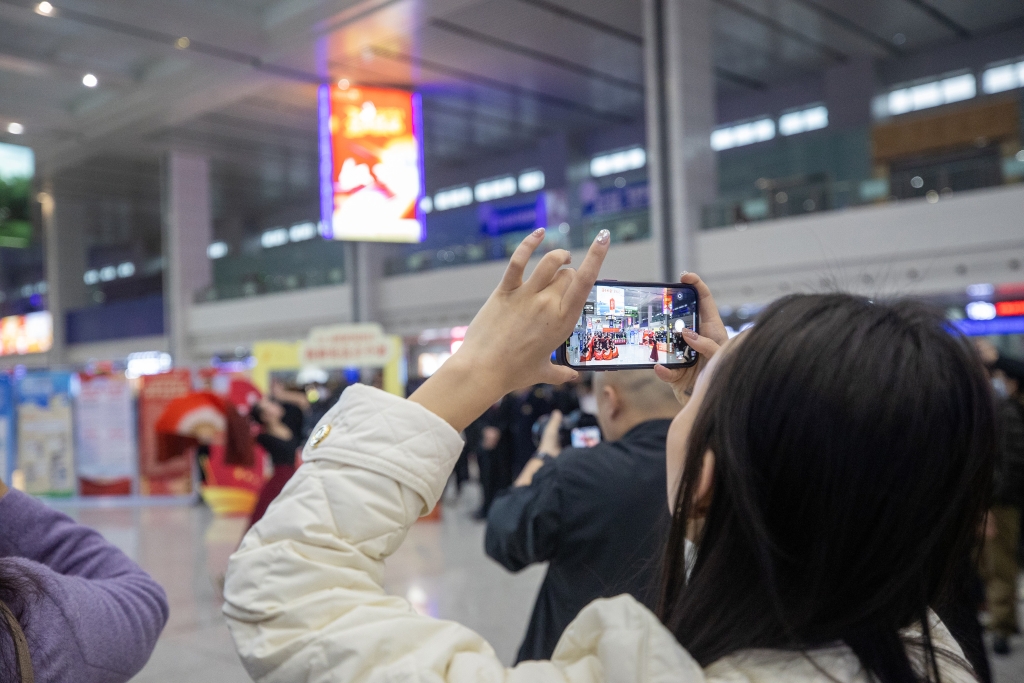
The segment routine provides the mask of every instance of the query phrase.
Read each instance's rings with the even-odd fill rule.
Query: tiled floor
[[[214,518],[204,506],[65,509],[83,523],[92,525],[143,565],[166,588],[171,604],[171,617],[150,662],[132,683],[243,683],[249,680],[238,659],[220,611],[221,605],[217,584],[245,526],[245,520]],[[486,637],[503,660],[510,663],[517,649],[544,569],[537,566],[513,576],[485,557],[482,549],[484,525],[470,518],[477,501],[477,490],[469,489],[456,504],[447,505],[442,522],[419,522],[386,567],[386,587],[389,592],[406,595],[417,608],[429,614],[460,621]],[[1018,636],[1013,640],[1014,654],[992,659],[997,683],[1024,683],[1024,638]]]

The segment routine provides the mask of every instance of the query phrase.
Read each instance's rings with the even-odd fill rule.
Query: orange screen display
[[[53,339],[52,318],[49,311],[41,311],[23,315],[9,316],[0,319],[0,356],[9,355],[17,355],[46,352],[52,347]]]
[[[333,197],[329,234],[336,240],[418,242],[423,240],[423,224],[417,214],[418,203],[422,195],[422,161],[418,117],[418,95],[402,90],[353,86],[343,89],[335,85],[330,88],[330,115],[329,122],[332,172],[331,187]]]

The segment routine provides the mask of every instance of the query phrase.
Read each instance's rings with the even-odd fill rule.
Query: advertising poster
[[[33,228],[31,217],[32,182],[34,174],[34,153],[29,147],[0,143],[0,247],[15,248],[28,248],[32,242]]]
[[[137,467],[137,456],[133,399],[130,384],[123,374],[82,377],[75,408],[77,471],[83,495],[130,495]]]
[[[28,373],[17,382],[17,436],[18,468],[23,472],[26,492],[38,495],[71,495],[75,494],[74,444],[72,412],[72,395],[77,384],[77,376],[70,373],[54,372]]]
[[[0,356],[7,355],[21,355],[31,353],[39,353],[49,351],[52,346],[53,338],[52,314],[48,311],[39,311],[23,315],[17,315],[0,318]]]
[[[329,90],[328,134],[321,130],[321,138],[329,137],[329,145],[321,147],[321,171],[330,168],[330,177],[322,180],[321,194],[330,193],[330,204],[322,196],[324,236],[337,240],[419,242],[424,239],[424,222],[418,214],[419,199],[423,196],[422,144],[419,120],[419,96],[404,90],[334,85]],[[323,128],[325,112],[321,106],[320,119]],[[325,153],[330,154],[329,165],[324,157]]]
[[[187,369],[177,369],[166,373],[143,376],[139,394],[139,419],[138,436],[140,493],[144,495],[187,495],[192,493],[192,464],[189,456],[181,456],[162,462],[158,462],[158,452],[156,424],[167,405],[174,399],[192,392],[191,372]]]
[[[596,303],[596,312],[597,316],[623,315],[625,303],[625,290],[619,287],[601,286],[597,286]]]
[[[0,479],[7,485],[11,485],[11,474],[14,468],[15,461],[14,442],[14,434],[15,414],[13,400],[13,383],[9,376],[0,374]]]

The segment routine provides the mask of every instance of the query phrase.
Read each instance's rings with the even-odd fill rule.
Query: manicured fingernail
[[[690,271],[683,270],[680,275],[680,279],[681,279],[690,273],[688,272]]]
[[[536,237],[542,236],[545,232],[545,228],[543,227],[539,227],[533,231],[532,235]]]
[[[610,240],[610,232],[606,229],[602,229],[597,235],[595,241],[600,244],[607,244]]]
[[[696,339],[700,336],[696,332],[688,328],[684,328],[682,332],[685,337],[691,339]]]

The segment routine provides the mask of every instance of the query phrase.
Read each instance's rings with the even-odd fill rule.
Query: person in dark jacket
[[[651,371],[600,372],[595,382],[598,405],[598,420],[606,441],[593,448],[561,450],[558,432],[562,415],[553,412],[537,454],[524,468],[514,486],[495,500],[489,512],[485,543],[487,554],[512,572],[537,562],[550,561],[517,661],[549,659],[562,632],[582,608],[594,599],[629,593],[653,609],[656,597],[656,573],[669,517],[666,505],[665,443],[670,421],[681,408],[669,385],[659,381]]]

